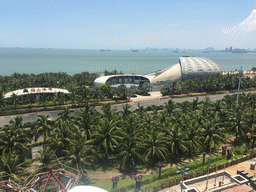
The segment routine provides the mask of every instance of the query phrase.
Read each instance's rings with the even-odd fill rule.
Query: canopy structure
[[[65,94],[69,94],[69,91],[65,89],[56,88],[46,87],[37,87],[35,88],[26,88],[13,91],[5,94],[4,97],[5,98],[9,98],[11,97],[13,93],[17,95],[17,96],[21,96],[30,94],[34,94],[51,93],[56,93],[60,92]]]

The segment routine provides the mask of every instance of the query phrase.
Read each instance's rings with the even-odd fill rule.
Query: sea
[[[48,72],[65,72],[70,75],[87,71],[91,73],[96,72],[104,72],[104,70],[112,71],[114,70],[121,71],[126,74],[148,74],[148,73],[167,68],[179,62],[179,57],[184,56],[196,56],[210,59],[217,63],[222,69],[224,71],[230,71],[239,70],[243,65],[243,70],[250,70],[254,67],[256,67],[256,53],[240,53],[218,52],[202,53],[202,51],[190,51],[183,53],[173,53],[172,50],[162,50],[152,49],[138,50],[138,52],[132,52],[132,50],[116,50],[106,51],[94,50],[72,49],[57,49],[23,48],[0,48],[0,75],[5,76],[9,76],[14,73],[38,74]]]

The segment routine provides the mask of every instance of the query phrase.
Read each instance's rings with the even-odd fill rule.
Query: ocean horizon
[[[98,72],[104,72],[104,70],[112,71],[114,70],[121,71],[126,74],[130,74],[132,73],[141,75],[167,68],[179,62],[179,57],[184,56],[196,56],[210,59],[217,63],[222,69],[224,71],[230,71],[239,70],[243,65],[243,70],[249,70],[253,67],[256,67],[256,53],[238,53],[236,54],[228,52],[216,52],[204,53],[200,50],[191,51],[184,53],[173,53],[172,50],[154,49],[142,50],[138,49],[138,52],[132,52],[132,50],[116,50],[106,51],[82,49],[66,49],[44,48],[0,48],[0,75],[5,76],[9,76],[14,73],[38,74],[48,72],[65,72],[70,75],[87,71],[91,73]]]

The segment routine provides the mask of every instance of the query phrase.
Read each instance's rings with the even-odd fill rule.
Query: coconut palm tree
[[[71,113],[75,112],[73,111],[75,110],[71,110],[67,107],[64,107],[62,111],[58,113],[58,118],[65,120],[72,120],[74,118]]]
[[[168,150],[167,146],[170,142],[163,132],[160,132],[156,130],[152,130],[151,133],[147,134],[145,138],[144,143],[145,153],[144,151],[145,161],[147,162],[154,166],[155,165],[156,165],[160,162],[162,162],[166,160],[168,156]]]
[[[86,103],[85,107],[81,109],[82,110],[76,112],[77,116],[77,121],[75,122],[78,126],[81,131],[85,131],[84,132],[87,138],[87,140],[91,139],[93,131],[95,130],[95,126],[98,121],[98,116],[96,114],[96,110],[92,106],[87,103]]]
[[[47,94],[41,94],[40,97],[40,101],[39,99],[40,103],[44,104],[43,105],[45,109],[46,107],[46,102],[48,101],[48,97]]]
[[[35,159],[39,160],[40,164],[41,162],[41,166],[43,169],[43,171],[46,171],[48,167],[51,163],[54,158],[55,155],[54,154],[53,150],[48,146],[44,146],[44,147],[39,149],[38,152],[38,157]]]
[[[12,105],[15,105],[15,110],[16,112],[17,105],[19,101],[18,97],[14,92],[11,96],[11,101]]]
[[[210,148],[214,146],[214,145],[219,143],[224,140],[223,139],[220,135],[220,131],[222,130],[221,125],[220,123],[219,125],[219,121],[218,114],[216,113],[212,113],[211,116],[204,120],[202,126],[202,135],[204,139],[204,141],[203,141],[205,145],[205,150],[210,151]]]
[[[9,150],[14,150],[18,153],[21,154],[22,150],[27,148],[26,146],[30,141],[25,131],[23,130],[22,125],[22,117],[18,116],[17,116],[14,121],[10,121],[10,124],[3,127],[0,134],[0,150],[6,150],[6,152],[11,151]]]
[[[187,151],[188,151],[187,143],[186,139],[186,135],[183,131],[178,123],[166,122],[163,124],[163,128],[165,129],[162,129],[169,142],[168,146],[169,150],[173,156],[179,157],[181,154]]]
[[[199,149],[202,149],[203,145],[202,141],[201,128],[196,119],[192,119],[189,123],[186,124],[186,139],[188,142],[188,154],[192,156],[194,154],[197,152],[202,151]]]
[[[142,150],[142,145],[141,141],[142,137],[142,131],[139,127],[139,124],[137,119],[132,115],[128,116],[126,120],[124,121],[122,129],[124,133],[123,140],[124,141],[120,143],[119,148],[120,152],[119,152],[118,156],[120,160],[120,169],[130,171],[131,169],[134,170],[136,165],[137,165],[143,162],[143,158],[140,154]]]
[[[127,116],[132,113],[131,112],[130,110],[129,112],[130,105],[126,104],[124,105],[123,106],[123,112],[122,110],[123,118],[129,117]]]
[[[50,116],[48,115],[44,116],[46,115],[41,115],[37,116],[39,117],[36,122],[35,133],[34,132],[35,136],[35,140],[36,142],[41,135],[43,136],[44,144],[45,144],[47,139],[49,136],[52,129],[50,120],[49,119]]]
[[[170,116],[175,109],[176,109],[176,105],[174,101],[173,100],[169,100],[168,103],[165,103],[165,106],[164,106],[168,116]]]
[[[0,107],[2,112],[2,108],[6,105],[5,97],[4,99],[3,91],[2,93],[0,89]]]
[[[61,119],[57,119],[57,120],[54,125],[54,127],[51,134],[50,140],[50,144],[51,148],[56,150],[57,151],[56,153],[58,157],[63,156],[65,156],[64,155],[70,147],[73,141],[72,137],[76,129],[73,123],[67,119],[65,120]]]
[[[0,157],[0,175],[7,175],[7,178],[3,178],[6,180],[11,176],[17,179],[18,178],[18,174],[22,173],[21,172],[24,168],[24,161],[23,163],[20,159],[20,156],[17,154],[15,150],[9,150],[8,153],[5,149],[4,151],[3,149],[2,154]]]
[[[114,118],[116,109],[112,109],[111,111],[111,107],[110,103],[106,103],[105,105],[104,103],[101,109],[103,112],[103,116],[108,119],[110,120]]]
[[[187,113],[191,112],[191,107],[190,102],[186,101],[185,101],[181,103],[177,103],[178,108],[180,108],[183,114],[189,114]]]
[[[123,133],[121,128],[117,127],[118,121],[114,119],[109,121],[108,119],[104,118],[102,119],[100,119],[99,124],[97,127],[97,132],[93,135],[91,140],[87,141],[88,144],[93,144],[97,146],[99,151],[103,150],[104,151],[106,160],[110,159],[109,158],[109,153],[114,151],[114,147],[112,146],[118,146],[122,139],[124,134]]]

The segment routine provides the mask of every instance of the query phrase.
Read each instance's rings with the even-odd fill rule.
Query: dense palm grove
[[[237,74],[233,74],[223,75],[220,74],[216,75],[212,75],[205,77],[200,77],[193,80],[189,80],[177,82],[178,81],[171,82],[163,87],[160,92],[164,95],[174,95],[183,94],[203,92],[210,92],[228,90],[228,91],[236,89],[237,91],[238,85]],[[241,89],[250,88],[255,88],[256,86],[256,77],[252,78],[247,77],[242,79],[241,84]]]
[[[49,73],[45,72],[47,73],[36,74],[38,75],[32,74],[27,74],[13,73],[12,75],[8,76],[1,76],[0,74],[0,90],[1,90],[6,93],[6,92],[13,91],[19,89],[31,87],[49,87],[62,88],[66,87],[67,88],[73,86],[77,87],[86,85],[87,86],[92,86],[94,81],[96,78],[95,73],[84,72],[75,74],[71,76],[66,73]],[[110,72],[106,70],[104,71],[105,75],[111,75],[122,74],[122,72],[119,73],[115,70],[111,72]]]
[[[11,97],[7,99],[4,98],[4,93],[5,93],[19,89],[33,87],[47,87],[62,88],[67,89],[70,93],[69,95],[65,95],[59,92],[57,95],[44,93],[39,94],[39,106],[44,106],[68,104],[72,103],[73,105],[77,103],[93,102],[108,99],[112,100],[115,99],[119,99],[123,100],[130,96],[135,96],[135,94],[148,95],[148,93],[151,89],[151,84],[146,83],[142,86],[138,87],[134,85],[128,88],[124,85],[120,85],[119,87],[112,87],[109,85],[101,85],[98,87],[91,87],[95,79],[95,74],[91,74],[87,72],[82,72],[82,73],[73,75],[72,77],[64,73],[45,73],[37,75],[31,74],[32,75],[15,73],[13,75],[4,77],[0,76],[0,109],[16,109],[17,107],[24,108],[30,108],[36,104],[36,98],[34,94],[30,94],[20,97],[13,93]],[[105,71],[106,75],[120,74],[115,70],[112,72]]]
[[[102,107],[103,113],[99,113],[91,105],[87,104],[74,114],[69,108],[64,108],[63,112],[59,113],[59,118],[55,121],[50,121],[47,116],[39,115],[38,120],[27,127],[22,124],[22,118],[18,116],[6,126],[1,129],[0,136],[0,168],[2,175],[10,174],[15,175],[26,172],[24,167],[29,167],[33,161],[25,158],[24,153],[30,146],[31,142],[36,142],[41,139],[40,144],[45,147],[39,151],[39,157],[36,159],[41,167],[45,167],[51,164],[52,160],[57,156],[62,163],[79,170],[84,174],[89,170],[96,170],[99,162],[103,162],[107,164],[113,164],[121,171],[130,171],[143,168],[155,168],[159,163],[168,164],[177,161],[182,157],[184,158],[195,156],[204,151],[208,152],[218,148],[223,143],[232,136],[236,136],[237,140],[242,139],[247,132],[255,133],[256,123],[256,94],[240,95],[238,106],[235,102],[235,95],[227,95],[221,100],[212,103],[207,97],[199,103],[196,99],[192,102],[175,103],[171,100],[167,101],[160,112],[157,107],[153,107],[153,112],[149,113],[141,106],[135,112],[129,111],[129,105],[123,105],[123,111],[119,112],[112,110],[110,104],[106,104]]]

